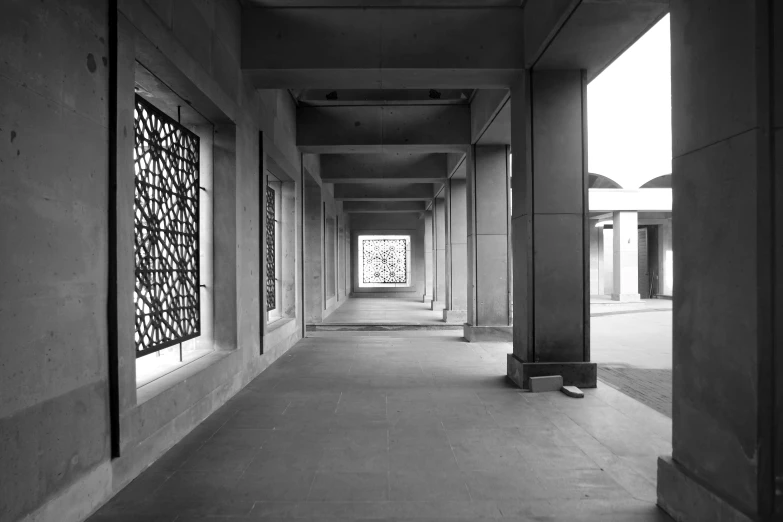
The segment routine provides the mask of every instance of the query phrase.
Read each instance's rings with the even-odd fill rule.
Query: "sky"
[[[671,173],[671,94],[669,16],[666,15],[631,47],[588,85],[588,164],[590,173],[602,174],[614,180],[624,188],[637,188],[655,177]]]

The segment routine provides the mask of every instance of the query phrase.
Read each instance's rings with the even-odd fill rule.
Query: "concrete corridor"
[[[351,297],[324,320],[324,324],[409,324],[421,325],[444,324],[442,309],[431,311],[429,303],[422,303],[421,296],[417,298],[393,297],[378,298],[368,297]]]
[[[656,458],[670,453],[671,420],[607,386],[587,391],[584,400],[571,399],[559,393],[531,394],[510,386],[505,376],[507,344],[462,343],[456,332],[406,332],[368,334],[336,332],[304,339],[200,425],[88,520],[92,522],[141,520],[153,522],[280,520],[476,520],[505,518],[524,521],[642,522],[670,520],[654,505]]]

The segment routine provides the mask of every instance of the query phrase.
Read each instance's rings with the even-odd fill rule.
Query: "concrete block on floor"
[[[530,383],[530,391],[534,393],[560,390],[563,386],[563,378],[559,375],[553,375],[551,376],[546,376],[532,377],[529,379]]]
[[[574,386],[564,386],[559,390],[566,395],[573,398],[584,398],[584,394],[578,387]]]
[[[522,389],[529,389],[529,379],[533,377],[553,375],[561,375],[565,385],[577,386],[581,388],[595,388],[597,381],[597,364],[588,362],[559,362],[555,363],[541,362],[535,363],[525,362],[519,359],[513,354],[508,354],[507,361],[507,377]]]

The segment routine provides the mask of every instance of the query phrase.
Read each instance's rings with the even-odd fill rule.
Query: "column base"
[[[448,323],[456,323],[460,324],[464,323],[467,319],[467,310],[461,310],[443,309],[443,320]]]
[[[442,310],[445,308],[445,304],[439,301],[433,300],[432,299],[430,306],[431,306],[431,310],[435,311],[436,310]]]
[[[466,323],[463,327],[463,335],[468,342],[513,342],[513,326],[474,326]]]
[[[525,389],[529,389],[529,381],[530,377],[561,375],[563,379],[563,384],[583,388],[597,388],[597,364],[589,362],[524,362],[520,360],[513,354],[507,354],[507,377],[519,387]]]
[[[431,302],[433,298],[433,296],[431,295],[424,294],[422,300],[423,303]]]
[[[636,293],[637,294],[612,294],[610,298],[614,301],[625,302],[637,302],[641,301],[640,294]]]
[[[657,482],[657,504],[675,520],[689,521],[694,520],[736,522],[752,522],[752,519],[732,506],[718,495],[710,491],[690,476],[686,470],[670,457],[660,457],[658,461]]]

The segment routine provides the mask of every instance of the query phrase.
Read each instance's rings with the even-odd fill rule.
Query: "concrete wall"
[[[304,197],[304,211],[305,219],[304,223],[305,271],[305,318],[308,323],[318,323],[323,320],[324,300],[323,273],[324,269],[323,258],[323,215],[322,188],[317,184],[306,183]]]
[[[3,2],[0,24],[0,45],[5,58],[0,63],[0,208],[0,289],[0,326],[4,343],[0,376],[0,521],[18,520],[107,462],[109,455],[109,423],[107,403],[107,370],[108,220],[108,68],[103,61],[109,55],[107,12],[94,2],[76,1],[64,3]],[[39,17],[48,17],[48,24],[42,24]]]
[[[342,203],[335,200],[333,184],[322,182],[320,174],[320,155],[304,154],[303,159],[306,176],[304,204],[305,208],[305,316],[307,323],[312,324],[321,322],[345,302],[347,290],[346,276],[349,272],[345,264],[351,261],[346,254],[345,238],[349,227],[349,218],[342,210]]]
[[[352,218],[354,224],[351,229],[351,266],[352,294],[402,295],[412,297],[421,295],[424,291],[425,264],[424,257],[424,222],[416,213],[392,213],[388,214],[378,213],[376,214],[353,214]],[[409,234],[411,238],[411,286],[395,288],[379,288],[365,287],[361,289],[358,285],[361,268],[358,264],[358,235],[376,235],[390,234]]]
[[[250,90],[239,69],[240,3],[232,1],[120,1],[118,60],[111,63],[108,4],[91,0],[67,2],[4,2],[0,26],[0,43],[7,58],[0,64],[0,135],[3,175],[0,179],[0,249],[6,254],[0,267],[0,324],[6,348],[0,373],[0,467],[7,478],[0,485],[0,520],[81,520],[107,500],[278,357],[301,336],[301,322],[293,320],[262,334],[261,255],[259,209],[259,163],[273,161],[299,183],[300,161],[295,142],[295,109],[287,92]],[[214,188],[215,264],[215,335],[220,351],[174,373],[151,392],[136,393],[132,327],[126,323],[128,308],[118,308],[118,331],[110,332],[105,309],[115,288],[109,286],[109,237],[117,239],[118,254],[128,252],[128,213],[133,206],[125,191],[133,179],[118,179],[116,230],[110,230],[109,171],[109,67],[118,67],[117,175],[127,175],[131,155],[134,60],[138,59],[215,124],[214,168],[217,175]],[[119,405],[109,402],[109,335],[117,336]],[[127,301],[128,262],[118,260],[118,304]],[[119,458],[110,459],[112,407],[119,416]],[[263,132],[263,158],[259,158],[259,132]]]

